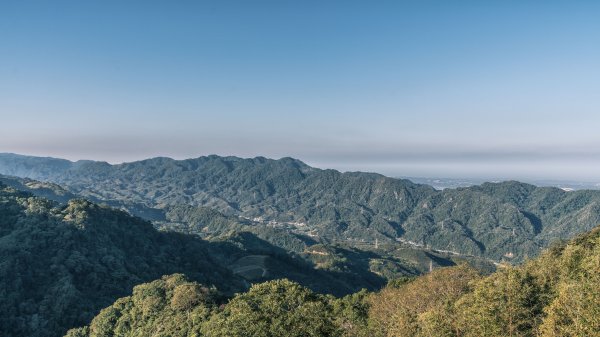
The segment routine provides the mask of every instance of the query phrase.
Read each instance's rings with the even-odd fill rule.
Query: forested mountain
[[[33,197],[0,184],[0,280],[0,336],[55,336],[72,326],[85,323],[102,307],[131,291],[133,286],[175,272],[183,272],[193,279],[209,284],[219,284],[226,291],[232,292],[245,288],[245,282],[240,278],[236,277],[225,267],[214,261],[204,243],[195,238],[175,233],[161,233],[156,231],[150,223],[130,216],[123,212],[98,206],[83,200],[72,200],[66,205],[59,206],[45,199]]]
[[[248,232],[235,232],[221,240],[205,241],[194,235],[158,231],[148,222],[112,208],[98,205],[82,199],[72,199],[63,205],[19,191],[0,183],[0,305],[0,336],[59,336],[71,327],[86,324],[102,308],[130,292],[134,285],[149,281],[173,273],[185,273],[191,280],[217,286],[222,294],[229,295],[247,288],[250,281],[257,282],[273,279],[286,278],[296,281],[316,291],[342,295],[364,287],[375,289],[385,284],[385,279],[358,264],[359,259],[343,264],[343,268],[315,268],[313,264],[294,256]]]
[[[364,287],[371,289],[382,286],[381,282],[402,276],[414,276],[426,272],[433,266],[447,266],[466,261],[481,270],[491,271],[495,268],[493,262],[486,259],[437,251],[395,241],[373,243],[369,242],[353,242],[333,241],[308,235],[292,226],[274,225],[268,222],[253,221],[233,216],[227,216],[213,209],[203,207],[183,206],[166,206],[166,216],[171,222],[154,221],[155,225],[158,229],[197,235],[213,242],[225,241],[240,244],[240,236],[257,238],[261,240],[242,240],[244,247],[258,253],[265,250],[265,244],[268,243],[267,252],[279,251],[306,261],[318,269],[340,274],[340,280],[355,275],[363,275],[361,282],[352,281],[351,284],[360,284]]]
[[[70,200],[79,198],[78,196],[68,191],[61,186],[57,184],[49,182],[43,182],[27,178],[22,178],[11,176],[0,175],[0,182],[7,186],[12,187],[20,191],[29,192],[36,196],[48,199],[60,203],[66,203]]]
[[[88,324],[101,308],[109,306],[86,327],[69,332],[70,336],[130,336],[152,334],[186,336],[198,333],[210,336],[235,336],[246,330],[253,336],[593,336],[599,327],[600,301],[597,288],[600,284],[599,228],[566,244],[557,244],[539,257],[517,268],[504,265],[488,278],[465,264],[448,268],[471,254],[502,258],[506,250],[514,254],[536,254],[538,248],[555,238],[570,236],[598,221],[598,193],[592,191],[570,192],[511,182],[440,191],[425,186],[372,174],[318,170],[291,159],[274,160],[207,157],[186,161],[159,159],[120,165],[91,162],[72,163],[59,160],[45,169],[36,168],[48,159],[33,158],[34,165],[18,167],[19,159],[9,161],[14,169],[2,173],[44,172],[47,182],[0,175],[0,302],[0,334],[11,336],[59,336],[74,327]],[[326,294],[345,295],[365,287],[374,291],[399,275],[415,276],[430,267],[435,271],[420,278],[400,278],[378,293],[361,292],[338,299]],[[154,224],[113,208],[87,201],[81,196],[151,218]],[[462,252],[463,256],[432,250],[425,246]],[[132,296],[110,303],[130,293],[135,285],[158,280],[136,288]],[[291,281],[259,282],[285,278]]]
[[[475,270],[465,265],[438,269],[424,276],[392,282],[380,292],[370,293],[363,291],[341,298],[319,295],[293,282],[281,280],[255,285],[247,292],[236,295],[225,304],[217,290],[189,281],[182,275],[167,276],[154,282],[137,286],[132,295],[118,300],[104,310],[87,326],[69,331],[67,337],[206,336],[301,337],[305,336],[386,337],[487,337],[530,336],[553,337],[600,337],[600,227],[565,244],[556,244],[537,258],[519,267],[506,266],[490,276],[483,277]]]
[[[297,160],[289,158],[274,160],[259,157],[251,159],[211,156],[179,161],[167,158],[157,158],[117,165],[90,161],[71,162],[59,159],[0,154],[0,173],[59,183],[70,192],[117,207],[123,207],[131,213],[148,219],[181,227],[194,227],[194,223],[181,223],[181,216],[174,216],[173,207],[209,207],[229,215],[247,218],[319,240],[347,243],[402,242],[415,246],[485,257],[495,260],[522,261],[525,257],[537,255],[541,248],[558,238],[567,238],[594,227],[600,221],[600,191],[565,192],[557,188],[542,188],[518,182],[490,183],[472,187],[437,191],[426,185],[415,184],[407,180],[389,178],[378,174],[354,172],[348,173],[312,168]]]

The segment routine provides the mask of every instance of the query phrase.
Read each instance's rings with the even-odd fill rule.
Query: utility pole
[[[378,249],[378,238],[376,238],[375,245],[375,249]]]
[[[430,258],[429,268],[429,272],[432,272],[433,270],[433,262]]]

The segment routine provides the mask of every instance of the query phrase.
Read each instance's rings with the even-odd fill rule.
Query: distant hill
[[[398,177],[401,178],[407,179],[416,183],[425,184],[429,185],[439,190],[450,188],[469,187],[482,184],[485,182],[493,182],[498,180],[493,180],[461,178],[435,178],[413,177]],[[600,190],[600,183],[596,182],[586,181],[558,180],[527,180],[526,182],[537,186],[546,187],[556,187],[566,191],[585,190]]]
[[[499,260],[519,261],[535,255],[553,240],[570,237],[590,229],[600,223],[600,191],[584,191],[566,192],[558,188],[540,187],[517,182],[487,183],[477,186],[439,191],[429,186],[412,183],[407,180],[389,178],[378,174],[315,169],[291,157],[275,160],[259,157],[251,159],[211,156],[185,160],[158,158],[116,165],[90,161],[71,162],[59,159],[31,157],[7,154],[0,156],[0,173],[59,183],[72,193],[115,206],[121,205],[132,213],[156,221],[171,221],[166,216],[170,207],[177,206],[210,207],[226,214],[250,219],[322,240],[348,243],[403,242],[409,245]]]
[[[60,203],[67,203],[69,200],[78,198],[78,196],[68,191],[61,186],[57,184],[49,182],[43,182],[27,178],[22,178],[11,176],[0,175],[0,182],[6,185],[21,191],[29,192],[39,197],[42,197]]]

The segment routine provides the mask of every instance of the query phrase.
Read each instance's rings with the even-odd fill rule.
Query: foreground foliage
[[[277,280],[255,285],[247,292],[236,295],[227,304],[219,305],[218,293],[201,285],[189,282],[181,275],[173,275],[135,288],[132,296],[119,300],[96,317],[89,326],[69,331],[68,337],[133,336],[245,336],[268,337],[282,336],[427,337],[478,337],[533,336],[551,337],[574,336],[600,337],[600,227],[566,244],[556,245],[537,258],[518,268],[507,266],[486,278],[467,265],[438,269],[427,275],[416,278],[407,278],[391,283],[380,292],[370,294],[364,291],[338,299],[314,293],[296,283],[285,280]]]
[[[298,284],[285,280],[277,280],[253,286],[248,292],[236,296],[222,308],[217,305],[218,293],[197,283],[187,281],[183,275],[175,274],[150,283],[135,287],[132,296],[120,299],[111,306],[103,310],[92,322],[89,326],[69,331],[67,337],[92,337],[109,336],[122,337],[145,336],[212,336],[216,337],[229,336],[286,336],[292,337],[314,336],[340,336],[340,331],[333,322],[333,309],[331,305],[331,298],[316,294]]]
[[[450,337],[509,336],[539,336],[548,337],[571,336],[600,336],[600,227],[565,244],[556,245],[537,258],[520,267],[506,266],[488,277],[478,276],[464,266],[439,270],[396,288],[388,287],[370,298],[370,308],[371,330],[378,336],[446,336]]]
[[[111,306],[101,311],[99,315],[95,317],[89,327],[71,330],[67,335],[72,337],[89,336],[165,336],[179,337],[199,335],[201,326],[216,308],[215,304],[218,296],[215,290],[202,286],[197,283],[188,281],[182,274],[174,274],[153,282],[136,286],[131,296],[119,299]]]

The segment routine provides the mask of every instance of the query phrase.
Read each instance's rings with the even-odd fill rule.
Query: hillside
[[[579,236],[565,244],[556,244],[538,257],[517,268],[506,266],[488,277],[482,277],[462,266],[442,269],[399,286],[389,286],[369,299],[369,330],[376,336],[406,336],[475,337],[526,336],[559,337],[579,336],[600,337],[600,226],[590,232]]]
[[[70,200],[79,198],[78,196],[68,191],[61,186],[60,185],[48,182],[43,182],[27,178],[22,178],[11,176],[0,175],[0,183],[20,191],[28,192],[36,196],[48,199],[60,203],[66,203]]]
[[[337,241],[311,236],[289,224],[284,226],[225,215],[213,209],[205,207],[181,206],[165,206],[166,216],[171,222],[154,221],[155,225],[158,229],[197,235],[212,242],[231,242],[259,254],[263,251],[283,253],[303,260],[319,269],[339,274],[340,280],[356,275],[361,275],[362,282],[353,281],[352,284],[360,284],[367,289],[377,289],[390,279],[402,276],[415,276],[428,271],[431,266],[447,266],[467,261],[481,270],[490,271],[494,270],[494,264],[486,259],[441,252],[395,241],[386,242],[382,240],[376,247],[372,242],[351,242]],[[251,240],[241,239],[251,237]]]
[[[559,337],[580,336],[595,337],[600,335],[600,227],[565,244],[557,244],[536,259],[516,268],[507,266],[490,276],[483,277],[466,265],[438,269],[427,275],[412,279],[399,279],[377,293],[361,292],[341,298],[318,295],[295,283],[281,280],[255,285],[247,292],[238,294],[226,302],[217,290],[189,281],[182,275],[171,275],[150,283],[137,286],[132,295],[118,300],[113,305],[106,308],[87,326],[69,331],[67,337],[86,337],[115,336],[122,337],[160,335],[171,336],[216,336],[297,337],[303,336],[388,337],[490,337],[523,336]]]
[[[556,188],[540,187],[517,182],[492,183],[452,190],[437,191],[426,185],[415,184],[407,180],[389,178],[378,174],[354,172],[348,173],[312,168],[297,160],[289,158],[274,160],[259,157],[251,159],[211,156],[179,161],[167,158],[157,158],[117,165],[88,161],[71,162],[59,159],[30,157],[5,154],[0,156],[0,173],[42,180],[60,184],[70,192],[92,200],[127,209],[131,213],[153,221],[177,222],[177,218],[169,218],[169,207],[210,207],[226,214],[254,220],[316,239],[358,245],[378,241],[391,243],[400,241],[413,246],[516,262],[538,254],[542,247],[559,238],[568,238],[592,228],[600,221],[600,191],[586,191],[566,192]],[[195,224],[186,222],[183,227]]]
[[[431,258],[436,258],[436,265],[453,265],[453,261],[440,255],[429,255],[418,250],[408,249],[412,261],[353,248],[311,244],[313,258],[272,244],[261,236],[276,242],[295,238],[288,232],[258,230],[256,235],[232,218],[211,210],[194,214],[200,227],[217,228],[224,225],[231,232],[205,240],[193,235],[156,230],[151,223],[107,206],[101,206],[82,199],[73,199],[60,203],[19,191],[0,183],[0,290],[3,300],[0,304],[0,335],[15,336],[59,336],[71,327],[86,324],[102,308],[130,292],[134,285],[149,281],[173,273],[185,273],[190,280],[219,288],[221,294],[228,295],[245,289],[252,283],[284,278],[295,281],[316,292],[342,295],[354,292],[362,288],[378,289],[385,285],[386,278],[396,275],[415,275],[421,273]],[[3,181],[11,181],[13,185],[27,186],[34,192],[48,194],[48,189],[58,192],[63,191],[59,186],[42,184],[34,181],[2,177]]]
[[[248,255],[260,256],[265,263],[244,265],[243,269],[256,265],[255,271],[262,270],[266,277],[254,277],[252,272],[239,274],[252,282],[284,276],[293,279],[318,291],[337,294],[345,294],[361,288],[376,289],[384,285],[387,279],[409,275],[418,275],[428,270],[431,263],[435,266],[447,266],[465,260],[483,270],[494,270],[493,264],[486,260],[473,257],[466,257],[434,251],[399,243],[388,244],[382,243],[377,250],[369,243],[358,244],[332,243],[284,228],[277,228],[268,223],[253,221],[235,216],[225,215],[211,208],[179,205],[168,206],[161,210],[153,210],[155,215],[158,212],[169,221],[153,221],[154,227],[162,231],[171,231],[199,236],[213,243],[210,248],[216,251],[211,254],[218,258],[220,264],[228,266],[238,265]],[[41,182],[27,178],[20,178],[0,175],[0,181],[10,186],[63,204],[80,197],[67,191],[58,184]],[[114,206],[130,212],[140,209],[128,207],[119,202],[108,202]],[[315,267],[319,271],[315,274]]]
[[[55,336],[68,327],[86,322],[102,307],[131,291],[132,286],[175,272],[184,272],[193,279],[210,284],[220,284],[226,292],[244,288],[244,282],[234,277],[231,272],[213,261],[203,243],[196,239],[173,233],[158,233],[149,223],[112,209],[100,207],[83,200],[72,200],[66,205],[59,206],[45,199],[33,197],[29,194],[16,191],[0,184],[0,289],[3,301],[0,305],[0,334],[8,336]]]

